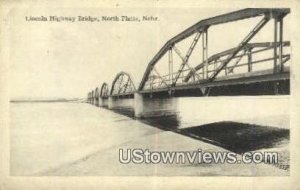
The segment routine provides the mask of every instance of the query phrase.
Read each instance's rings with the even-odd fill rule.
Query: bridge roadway
[[[219,87],[224,87],[230,89],[230,87],[242,88],[238,85],[242,85],[245,87],[250,87],[252,83],[256,85],[253,86],[257,86],[265,84],[278,83],[283,83],[287,84],[285,89],[281,89],[281,94],[289,94],[289,88],[288,90],[289,85],[290,75],[289,68],[286,68],[284,72],[274,74],[271,70],[266,70],[243,74],[239,74],[231,76],[226,76],[217,79],[213,81],[204,81],[187,84],[187,85],[183,84],[176,86],[164,88],[150,89],[143,90],[139,91],[137,90],[125,93],[119,94],[112,94],[107,97],[128,98],[133,98],[134,93],[149,94],[161,93],[162,92],[166,94],[170,92],[173,92],[172,96],[184,96],[184,93],[186,96],[195,95],[201,95],[201,89],[213,89]],[[256,94],[271,94],[275,93],[275,89],[269,89],[269,91],[260,88],[252,92]],[[236,94],[232,91],[231,90],[231,94],[228,92],[220,92],[220,95],[249,95],[251,92],[244,91],[242,92],[236,92]],[[191,93],[189,91],[191,90],[196,90]],[[209,96],[209,92],[205,95]],[[258,90],[261,89],[261,91]]]
[[[165,44],[149,62],[141,81],[137,87],[129,73],[123,71],[118,73],[112,83],[110,89],[108,83],[104,83],[100,86],[88,93],[87,102],[99,106],[107,106],[110,108],[114,108],[114,102],[120,99],[134,98],[134,109],[137,117],[141,117],[145,107],[145,98],[163,98],[193,96],[225,96],[248,95],[286,95],[290,94],[290,41],[283,41],[283,22],[285,17],[290,13],[290,9],[286,8],[265,8],[261,9],[253,8],[249,8],[202,20],[188,28],[169,40]],[[208,35],[210,28],[216,25],[222,25],[246,19],[251,19],[255,18],[261,19],[238,44],[234,47],[212,55],[208,56]],[[273,41],[255,41],[257,34],[262,35],[260,31],[272,20],[273,28],[269,33],[274,36]],[[196,52],[202,52],[198,65],[192,67],[190,58]],[[186,54],[182,53],[178,46],[182,41],[186,41],[191,44],[187,47]],[[167,57],[168,72],[158,69],[157,65],[166,64],[166,60],[162,61],[162,57]],[[179,69],[174,71],[174,64],[179,64]]]

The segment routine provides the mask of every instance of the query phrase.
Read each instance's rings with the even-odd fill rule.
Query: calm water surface
[[[83,103],[11,103],[11,125],[10,129],[11,139],[11,173],[17,175],[25,175],[35,173],[70,162],[98,150],[116,146],[121,143],[130,141],[138,137],[155,133],[162,129],[184,135],[197,140],[213,144],[238,153],[260,149],[281,148],[281,162],[289,166],[289,152],[288,148],[289,138],[289,96],[264,96],[262,97],[215,97],[160,99],[153,99],[145,100],[145,113],[148,117],[141,119],[134,118],[133,99],[125,99],[117,101],[114,109],[110,110]]]

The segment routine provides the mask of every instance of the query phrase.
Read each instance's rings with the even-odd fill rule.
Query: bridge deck
[[[171,90],[175,90],[193,89],[200,88],[213,87],[226,86],[242,84],[256,83],[263,82],[274,81],[289,80],[289,72],[281,72],[283,73],[274,74],[254,75],[242,78],[234,78],[229,77],[226,79],[220,80],[216,80],[212,82],[208,82],[196,83],[188,85],[182,85],[169,88],[153,89],[145,90],[138,92],[141,93],[146,93],[161,92]]]
[[[115,77],[110,91],[107,84],[103,84],[99,94],[99,89],[97,88],[88,94],[88,101],[93,102],[110,97],[127,98],[133,98],[135,93],[141,93],[147,96],[153,97],[176,96],[203,96],[234,95],[263,95],[290,94],[290,76],[289,65],[290,55],[289,51],[290,41],[283,41],[283,18],[291,12],[289,8],[249,8],[201,20],[170,39],[164,45],[154,56],[148,64],[138,88],[136,88],[129,74],[125,72],[121,72]],[[208,28],[214,25],[222,24],[252,18],[254,17],[262,17],[260,21],[255,26],[236,47],[208,56]],[[255,36],[271,19],[274,19],[274,41],[262,42],[250,42]],[[201,35],[202,41],[202,63],[192,68],[188,63],[190,57]],[[177,43],[193,35],[196,34],[185,56],[176,47]],[[161,73],[155,67],[157,62],[168,52],[168,73]],[[175,73],[173,70],[173,51],[178,55],[181,63],[180,68]],[[253,69],[265,69],[270,68],[267,70],[253,71]],[[253,67],[254,64],[261,64],[257,67]],[[237,71],[247,73],[232,73]]]
[[[290,79],[290,76],[289,67],[285,67],[285,68],[284,72],[280,73],[274,74],[272,69],[257,71],[247,73],[225,76],[217,78],[215,81],[203,81],[200,83],[184,84],[168,88],[150,89],[139,91],[138,92],[143,94],[159,92],[163,92],[171,90],[175,91],[178,90],[193,89],[200,88],[213,87],[226,86],[244,84],[254,83],[265,82],[277,81],[288,80]],[[121,94],[117,95],[111,95],[112,97],[125,96],[129,96],[134,94],[134,92],[130,92],[130,93]]]

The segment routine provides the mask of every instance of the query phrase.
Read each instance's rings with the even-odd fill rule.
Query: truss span
[[[188,94],[200,96],[207,95],[216,95],[235,94],[249,95],[266,93],[271,94],[290,94],[289,85],[291,57],[290,41],[284,41],[284,17],[291,12],[289,8],[248,8],[201,20],[178,34],[165,43],[163,46],[149,62],[137,89],[135,87],[131,77],[127,72],[119,72],[114,79],[109,90],[107,83],[103,83],[101,87],[88,93],[88,102],[94,102],[96,97],[106,98],[115,96],[116,97],[125,98],[132,97],[135,92],[152,97],[154,93],[159,96],[166,94],[169,96],[185,96]],[[245,29],[241,32],[235,33],[235,31],[231,32],[231,38],[225,39],[215,37],[214,32],[215,25],[223,29],[223,24],[233,22],[245,19],[244,25],[240,26],[240,22],[236,23],[237,28]],[[214,49],[219,40],[228,46],[218,49]],[[248,23],[248,19],[257,18]],[[231,43],[226,44],[226,40]]]
[[[192,75],[197,82],[212,81],[225,71],[226,72],[227,67],[233,62],[235,58],[240,57],[239,53],[243,51],[248,46],[251,39],[273,18],[275,22],[274,39],[274,54],[273,58],[275,67],[278,65],[278,70],[282,71],[283,64],[286,58],[282,53],[282,33],[283,19],[291,10],[287,8],[272,9],[270,8],[249,8],[225,14],[202,20],[188,28],[169,40],[165,44],[152,59],[149,63],[144,74],[141,82],[137,91],[149,90],[159,88],[170,89],[183,84],[178,84],[178,81],[187,82]],[[231,53],[226,56],[214,69],[209,68],[208,47],[208,29],[215,25],[223,24],[240,20],[253,18],[254,17],[262,17],[261,21],[253,28],[243,40],[238,43],[236,47],[231,50]],[[197,43],[201,42],[202,40],[202,51],[203,67],[199,66],[195,68],[189,65],[189,59]],[[167,53],[169,58],[168,62],[169,66],[169,74],[163,76],[155,66]],[[190,37],[194,37],[185,55],[177,48],[178,43]],[[177,72],[173,72],[173,52],[175,52],[181,60],[181,64]],[[203,68],[201,73],[196,73],[199,67]],[[230,68],[231,73],[234,68]],[[240,59],[237,59],[237,65]],[[188,77],[185,74],[189,72]],[[245,54],[249,54],[247,51]]]
[[[108,84],[104,82],[101,87],[100,93],[100,97],[103,98],[108,98],[109,94],[109,89]]]
[[[110,95],[115,96],[119,96],[132,94],[134,93],[136,89],[132,79],[130,75],[128,73],[124,72],[119,72],[121,73],[118,73],[112,83],[111,92],[110,90]]]

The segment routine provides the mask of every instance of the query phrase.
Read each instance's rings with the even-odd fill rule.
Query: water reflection
[[[125,115],[126,116],[134,119],[134,108],[132,107],[114,107],[116,108],[112,108],[111,110],[122,115]]]
[[[146,124],[159,128],[165,130],[173,130],[178,129],[178,128],[180,125],[180,120],[176,114],[173,115],[159,116],[142,119],[139,121],[141,121]]]
[[[201,97],[187,98],[167,98],[165,99],[145,98],[143,104],[143,117],[138,120],[151,126],[164,130],[171,131],[220,146],[232,151],[238,153],[264,148],[268,148],[273,147],[281,141],[289,139],[288,118],[286,122],[282,118],[288,117],[288,97],[264,97],[260,98],[256,97],[205,98]],[[121,99],[114,102],[114,106],[111,110],[115,112],[129,117],[135,119],[134,106],[134,99]],[[276,109],[277,105],[281,109]]]
[[[138,120],[144,123],[151,126],[168,131],[172,131],[179,134],[224,148],[235,153],[240,154],[251,151],[270,148],[280,148],[276,150],[278,154],[278,163],[273,166],[275,166],[288,171],[290,167],[289,158],[289,150],[288,148],[290,133],[289,129],[274,127],[230,121],[222,121],[206,124],[202,124],[195,126],[183,127],[182,120],[179,113],[174,112],[170,114],[158,116],[144,118]],[[134,119],[134,109],[126,108],[120,108],[118,109],[114,109],[113,111],[130,117]],[[187,123],[194,123],[184,121]]]
[[[142,106],[142,117],[141,121],[162,129],[170,130],[171,129],[181,129],[213,123],[227,121],[231,121],[239,123],[250,123],[263,126],[268,126],[289,129],[289,96],[280,96],[276,97],[272,96],[264,96],[262,97],[220,97],[216,98],[212,97],[198,97],[164,98],[145,98]],[[112,109],[114,112],[122,114],[134,119],[134,99],[120,99],[115,101]]]
[[[288,129],[273,127],[251,124],[229,121],[223,121],[200,125],[180,128],[181,124],[180,115],[173,112],[173,114],[169,114],[165,115],[149,117],[138,120],[144,123],[157,128],[169,131],[173,131],[180,134],[199,140],[207,142],[224,148],[232,151],[236,153],[242,153],[254,150],[265,148],[269,148],[274,147],[280,145],[282,141],[289,140],[289,131]],[[134,119],[134,109],[126,107],[128,108],[116,108],[112,110],[115,112],[124,115]]]
[[[218,122],[210,124],[192,127],[178,130],[177,132],[184,135],[200,140],[208,142],[212,144],[217,145],[237,153],[242,153],[265,148],[270,148],[279,145],[281,142],[289,139],[289,130],[287,129],[249,124],[234,122]]]
[[[143,117],[138,120],[146,124],[163,130],[170,131],[218,146],[239,154],[260,149],[275,148],[281,147],[279,151],[279,157],[280,165],[285,165],[288,170],[289,166],[289,153],[288,146],[290,130],[289,132],[288,97],[250,97],[206,98],[190,97],[188,98],[156,99],[144,99],[143,106]],[[124,99],[115,102],[112,110],[117,113],[128,116],[133,119],[138,119],[134,117],[134,99]]]
[[[138,119],[139,121],[140,121],[151,126],[159,128],[165,130],[173,130],[178,129],[178,128],[180,125],[180,120],[177,114],[167,114],[163,113],[159,116],[155,116]],[[124,115],[133,119],[137,119],[137,118],[134,117],[134,109],[130,107],[119,107],[111,109],[113,112]]]
[[[146,99],[148,98],[144,99],[143,112],[143,117],[139,119],[138,120],[149,125],[165,130],[172,130],[176,129],[180,127],[180,116],[177,111],[177,99],[158,99],[152,98],[154,99]],[[135,116],[134,107],[134,100],[132,99],[119,99],[113,103],[113,108],[110,109],[115,112],[126,116],[134,119],[138,119],[133,116]]]

